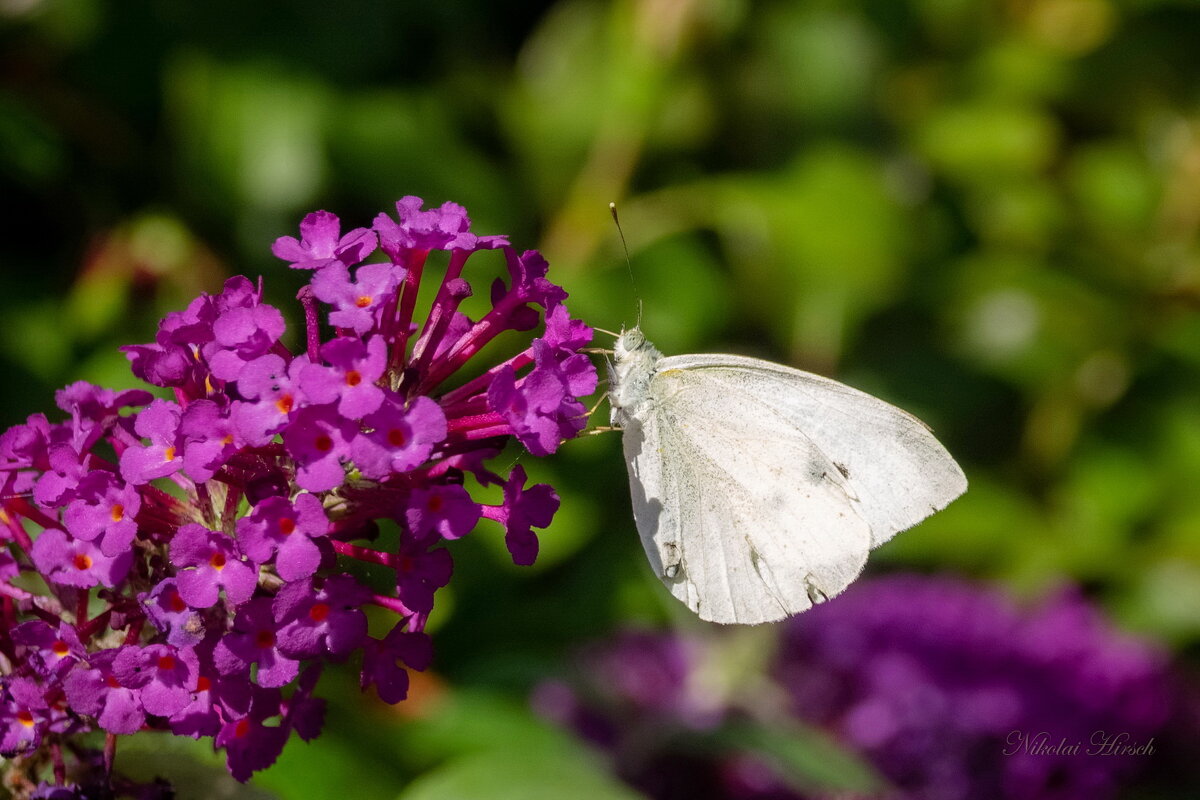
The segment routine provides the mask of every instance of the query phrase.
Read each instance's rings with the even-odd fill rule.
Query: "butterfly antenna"
[[[620,237],[626,261],[632,288],[633,288],[635,296],[639,295],[633,275],[630,256],[627,244],[619,218],[615,202],[609,202],[609,210]],[[638,302],[639,310],[638,320],[640,326],[640,315],[641,301],[639,296]]]

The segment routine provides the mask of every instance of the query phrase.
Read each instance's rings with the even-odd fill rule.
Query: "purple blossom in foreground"
[[[1162,731],[1171,701],[1164,659],[1147,645],[1115,632],[1077,593],[1064,593],[1034,609],[1021,611],[1001,595],[955,580],[910,575],[859,582],[835,601],[784,622],[765,673],[738,679],[771,679],[783,704],[766,715],[714,690],[713,663],[720,663],[724,638],[701,640],[646,632],[625,634],[582,653],[578,683],[547,682],[534,695],[535,706],[617,755],[617,770],[653,798],[704,797],[744,800],[792,800],[833,795],[801,791],[773,764],[769,752],[733,745],[719,734],[740,724],[778,725],[778,712],[821,727],[875,768],[886,786],[868,796],[890,800],[971,800],[985,797],[1018,800],[1102,800],[1115,797],[1130,775],[1147,765],[1147,756],[1105,750],[1096,736],[1122,737],[1109,747],[1146,745]],[[688,748],[708,735],[721,746]],[[1082,743],[1075,751],[1055,747]]]
[[[499,526],[517,564],[532,564],[538,549],[534,528],[547,528],[560,502],[549,485],[528,485],[521,466],[499,475],[486,466],[513,439],[538,456],[553,452],[584,426],[582,396],[596,389],[596,373],[580,349],[591,341],[591,329],[570,317],[539,253],[511,250],[505,237],[475,235],[464,209],[451,203],[424,211],[419,197],[404,197],[390,215],[343,234],[340,219],[324,210],[304,217],[299,238],[281,237],[272,252],[311,279],[297,294],[305,325],[302,353],[285,347],[285,313],[263,302],[263,285],[239,276],[163,320],[153,343],[124,347],[135,376],[172,392],[170,400],[76,383],[55,396],[69,419],[55,424],[39,413],[0,435],[0,479],[3,485],[0,570],[0,756],[28,756],[30,796],[81,796],[86,790],[66,782],[65,753],[80,759],[72,778],[110,780],[116,737],[150,729],[214,741],[239,781],[274,762],[293,730],[306,741],[320,734],[325,703],[313,693],[325,663],[361,658],[361,684],[392,704],[407,695],[408,670],[428,668],[433,648],[424,628],[439,588],[450,582],[454,563],[445,542],[470,534],[482,517]],[[473,320],[458,308],[473,292],[467,269],[476,251],[502,249],[508,278],[490,281],[492,308]],[[479,363],[478,353],[499,336],[533,330],[543,319],[546,332],[526,336],[503,363]],[[380,592],[359,582],[353,560],[392,571],[394,591]],[[395,615],[389,633],[378,639],[367,631],[371,605]],[[480,504],[468,486],[502,485],[502,505]],[[421,282],[439,280],[429,313],[416,313]],[[97,731],[110,735],[102,753],[68,738]],[[53,761],[56,781],[42,784],[36,766]],[[399,535],[376,537],[379,520],[389,520]]]

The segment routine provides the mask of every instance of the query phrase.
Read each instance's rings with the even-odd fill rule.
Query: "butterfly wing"
[[[758,623],[781,619],[841,592],[860,572],[871,544],[871,531],[837,466],[787,413],[761,398],[750,387],[720,371],[679,366],[675,358],[661,360],[648,388],[650,400],[625,421],[623,444],[630,476],[635,520],[650,563],[672,593],[704,619],[723,623]]]
[[[678,369],[715,392],[731,391],[740,396],[754,397],[799,429],[844,476],[846,488],[858,502],[857,509],[871,528],[871,547],[875,547],[948,505],[967,489],[967,480],[960,467],[921,421],[906,412],[868,394],[823,377],[762,360],[730,355],[703,354],[668,357],[657,362],[660,375]]]

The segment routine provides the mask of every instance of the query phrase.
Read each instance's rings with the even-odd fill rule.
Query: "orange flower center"
[[[113,522],[120,522],[124,517],[124,505],[117,503],[112,506],[110,514]]]
[[[278,529],[282,535],[287,536],[293,533],[296,527],[296,524],[294,520],[288,517],[281,517],[278,522]]]
[[[356,300],[356,306],[359,308],[367,308],[372,304],[373,300],[372,296],[366,295],[360,295]]]
[[[90,569],[92,567],[93,563],[92,559],[85,554],[79,553],[74,556],[73,560],[73,564],[75,568],[82,571]]]
[[[226,564],[226,556],[220,552],[214,552],[210,559],[210,566],[219,571],[223,569]]]
[[[327,618],[330,612],[330,606],[325,603],[316,603],[311,608],[309,612],[310,619],[316,622],[322,622]]]
[[[356,370],[350,370],[345,375],[345,384],[352,387],[359,385],[362,381],[362,375]]]

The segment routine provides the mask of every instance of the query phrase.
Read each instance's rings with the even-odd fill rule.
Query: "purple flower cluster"
[[[540,254],[511,249],[503,236],[475,236],[464,209],[451,203],[427,211],[415,196],[397,202],[398,220],[382,213],[371,226],[342,234],[338,217],[321,210],[302,220],[299,238],[282,237],[273,253],[312,277],[297,295],[307,324],[302,353],[284,345],[285,316],[263,300],[262,286],[239,276],[163,320],[153,343],[124,348],[136,376],[172,395],[169,401],[142,391],[115,392],[78,382],[55,395],[68,420],[54,423],[38,413],[0,435],[0,538],[0,729],[0,755],[53,766],[56,781],[64,782],[63,737],[98,729],[110,735],[103,759],[110,768],[115,736],[149,729],[214,740],[238,780],[273,763],[292,731],[308,741],[320,733],[324,705],[312,694],[323,665],[362,653],[361,683],[394,704],[407,693],[407,669],[425,669],[432,653],[424,628],[437,590],[450,580],[453,562],[442,541],[465,536],[482,517],[500,524],[515,562],[530,565],[538,555],[536,529],[548,526],[560,502],[549,485],[528,485],[521,466],[500,475],[486,465],[513,436],[533,455],[547,455],[585,426],[585,408],[578,398],[595,392],[597,378],[591,360],[580,352],[593,331],[570,316]],[[475,320],[459,310],[473,288],[462,275],[470,257],[479,250],[500,250],[509,276],[490,285],[491,309]],[[504,331],[530,332],[544,320],[544,331],[508,360],[461,371]],[[444,251],[445,268],[429,313],[416,319],[417,296],[434,251]],[[387,587],[365,585],[344,571],[348,559],[383,566],[394,579]],[[367,606],[394,611],[396,624],[378,637],[368,633]],[[499,505],[478,502],[470,486],[501,486]],[[394,520],[399,540],[384,546],[377,520]]]
[[[1113,797],[1128,775],[1147,764],[1146,747],[1162,731],[1171,701],[1164,659],[1144,644],[1118,634],[1077,593],[1065,593],[1036,609],[1020,611],[1003,597],[959,581],[917,576],[900,576],[857,583],[841,597],[780,625],[776,652],[765,673],[782,701],[768,713],[750,704],[739,705],[713,693],[712,667],[722,643],[644,633],[626,634],[584,654],[579,683],[545,683],[534,696],[540,709],[615,753],[619,772],[655,798],[695,797],[783,800],[805,797],[762,753],[734,748],[714,733],[736,719],[770,726],[780,713],[822,727],[873,765],[889,786],[879,797],[927,800],[1012,799],[1094,800]],[[719,747],[680,746],[710,734]]]

